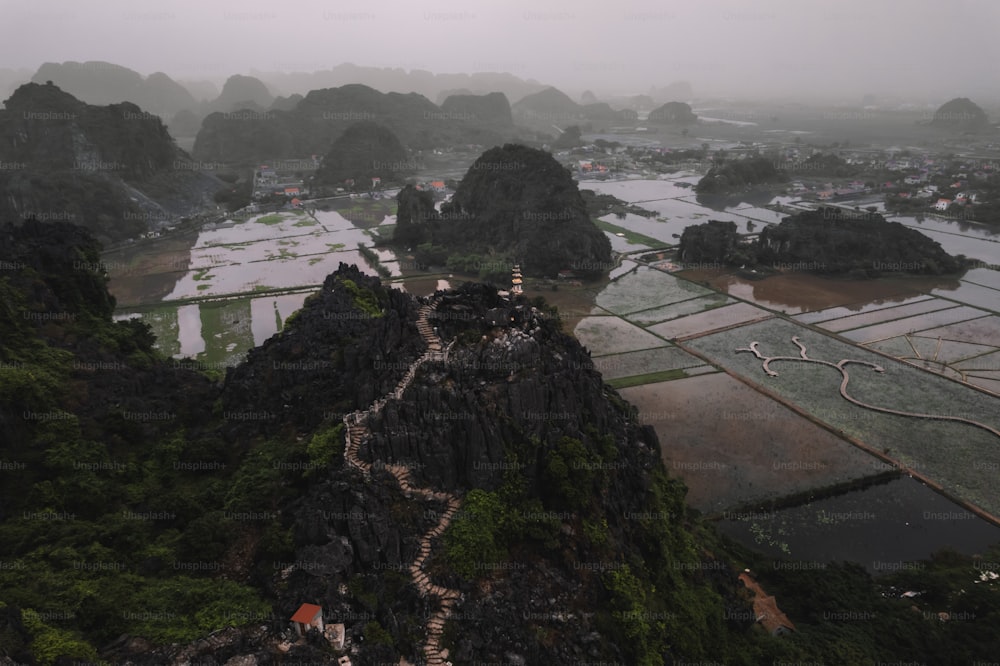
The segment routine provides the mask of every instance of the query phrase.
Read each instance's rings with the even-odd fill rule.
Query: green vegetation
[[[354,301],[354,306],[363,312],[374,318],[381,317],[384,313],[378,297],[373,291],[367,288],[359,287],[353,280],[347,279],[338,279],[338,285],[342,286],[352,294]]]
[[[375,269],[379,276],[383,278],[387,278],[391,277],[391,270],[382,264],[376,252],[359,242],[357,247],[359,252],[365,259],[370,266]]]
[[[593,222],[600,230],[616,234],[621,233],[628,243],[647,247],[651,249],[667,247],[672,244],[628,229],[599,219],[594,219]]]
[[[258,223],[266,225],[275,225],[279,223],[284,219],[283,215],[279,214],[271,214],[260,217],[256,220]]]
[[[648,218],[657,218],[657,213],[634,204],[630,204],[609,194],[600,194],[588,189],[584,189],[580,192],[591,218],[603,217],[608,214],[615,214],[618,219],[623,219],[629,213]]]
[[[517,516],[513,514],[497,493],[474,489],[464,498],[461,515],[449,525],[444,538],[449,567],[459,575],[470,580],[482,575],[494,565],[509,557],[505,536],[513,525],[517,523]]]
[[[703,178],[695,185],[695,191],[699,194],[711,195],[716,194],[724,195],[739,192],[753,187],[757,185],[785,182],[787,178],[782,172],[777,169],[773,160],[763,157],[756,157],[727,162],[713,166]]]
[[[683,369],[672,369],[644,374],[613,379],[608,380],[608,384],[616,389],[626,388],[646,384],[682,379],[688,376]]]
[[[486,151],[472,165],[459,184],[451,200],[441,205],[440,213],[433,210],[433,198],[412,188],[404,188],[397,197],[399,212],[394,238],[401,245],[440,248],[444,256],[432,260],[428,257],[416,259],[422,264],[443,266],[453,254],[516,257],[524,274],[530,276],[555,277],[560,270],[571,268],[590,278],[605,274],[611,262],[611,242],[593,223],[571,173],[557,162],[550,153],[516,144],[507,144]]]
[[[853,277],[877,277],[884,273],[907,273],[927,275],[953,274],[963,269],[967,263],[962,256],[954,257],[947,254],[936,241],[897,222],[890,222],[876,213],[855,214],[836,208],[822,208],[816,211],[806,211],[786,218],[779,224],[765,227],[753,243],[742,243],[733,222],[714,221],[687,227],[682,234],[679,252],[682,261],[717,263],[736,266],[748,265],[803,271],[824,274],[847,274]]]
[[[735,222],[710,220],[704,223],[687,227],[682,233],[677,255],[683,262],[698,263],[724,263],[728,265],[742,265],[751,260],[751,256],[740,244],[740,237]]]
[[[56,628],[43,622],[38,612],[30,608],[22,610],[22,620],[25,627],[33,638],[30,645],[31,652],[42,666],[51,666],[60,657],[70,657],[83,660],[96,661],[97,657],[97,651],[81,637],[79,632]],[[0,606],[6,606],[0,601]]]
[[[263,531],[262,559],[288,557],[288,544],[275,510],[303,483],[303,463],[335,460],[337,432],[321,432],[309,443],[247,440],[236,446],[217,435],[222,413],[192,429],[185,424],[192,405],[208,403],[215,392],[211,381],[194,371],[181,368],[155,350],[150,327],[140,320],[111,321],[113,302],[106,293],[106,278],[84,267],[98,265],[99,247],[77,227],[55,222],[5,228],[14,238],[45,239],[42,250],[3,259],[28,263],[25,269],[0,278],[0,355],[5,366],[0,379],[0,418],[15,429],[0,440],[0,459],[25,465],[17,474],[5,474],[0,496],[5,515],[0,525],[0,560],[17,565],[0,568],[0,607],[15,608],[29,635],[0,632],[0,651],[11,655],[28,648],[45,665],[62,656],[94,662],[97,648],[126,633],[160,643],[190,641],[231,624],[234,617],[261,617],[272,609],[255,588],[223,578],[240,576],[230,555],[237,543],[259,528]],[[21,315],[33,306],[26,293],[44,302],[60,302],[71,316],[41,328]],[[140,397],[116,387],[116,378],[123,375],[150,387]],[[270,511],[276,519],[248,522],[226,513],[235,510]],[[131,412],[162,414],[171,417],[148,420],[129,417]],[[207,571],[188,565],[214,561],[222,567]],[[114,362],[114,371],[89,370]],[[170,395],[169,409],[159,398]],[[81,401],[80,385],[88,387]],[[23,413],[41,415],[26,420]]]
[[[312,468],[326,468],[337,458],[343,454],[344,442],[344,425],[341,421],[332,426],[316,431],[310,439],[306,449]]]
[[[361,121],[348,127],[332,144],[315,176],[317,184],[336,185],[346,184],[352,191],[368,191],[374,188],[372,178],[380,178],[386,182],[397,182],[415,170],[415,164],[409,157],[407,150],[389,128],[371,121]]]

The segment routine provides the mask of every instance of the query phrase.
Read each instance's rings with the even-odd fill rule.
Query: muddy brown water
[[[878,300],[901,302],[906,299],[937,288],[957,288],[958,280],[954,278],[887,277],[876,280],[856,280],[826,277],[803,273],[786,273],[755,280],[749,280],[736,274],[730,269],[706,269],[690,269],[676,274],[681,277],[700,283],[771,309],[792,314],[842,306],[860,305]]]
[[[102,255],[102,262],[107,266],[109,279],[108,290],[117,300],[118,308],[160,301],[172,291],[177,282],[189,269],[192,249],[198,239],[198,231],[193,231],[147,242],[141,242]]]
[[[662,458],[669,474],[682,478],[689,487],[687,502],[701,511],[715,513],[753,501],[770,499],[870,476],[885,471],[884,463],[723,372],[691,378],[621,389],[620,394],[637,408],[640,420],[656,429],[661,445]]]

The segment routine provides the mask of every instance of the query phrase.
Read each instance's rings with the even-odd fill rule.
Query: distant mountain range
[[[263,112],[251,109],[213,113],[206,117],[197,136],[193,153],[198,160],[251,164],[263,159],[273,159],[326,153],[333,142],[351,125],[361,121],[375,121],[391,130],[406,147],[417,150],[451,144],[496,144],[517,136],[517,130],[510,121],[511,113],[506,97],[500,93],[478,97],[461,96],[447,100],[441,108],[419,94],[383,93],[364,85],[352,84],[339,87],[311,91],[289,110],[274,109]]]
[[[426,70],[359,66],[351,63],[344,63],[327,70],[308,72],[265,72],[250,70],[252,74],[281,94],[288,95],[297,93],[304,95],[312,90],[338,87],[350,84],[361,83],[382,92],[417,93],[440,104],[448,96],[454,94],[468,94],[479,95],[501,91],[509,100],[516,101],[530,94],[545,89],[546,85],[532,79],[525,80],[508,73],[489,72],[445,74],[436,74]]]
[[[552,135],[556,135],[569,126],[575,125],[587,127],[604,126],[634,122],[638,116],[637,112],[630,108],[615,110],[608,103],[596,102],[588,104],[578,104],[564,93],[554,87],[550,87],[528,96],[515,103],[511,108],[514,122],[519,125]]]
[[[199,104],[191,92],[162,72],[153,73],[146,77],[131,69],[111,63],[99,61],[77,62],[69,61],[61,63],[45,62],[31,78],[31,82],[43,84],[49,81],[71,95],[88,104],[105,105],[128,101],[151,113],[167,118],[184,109],[195,109]]]

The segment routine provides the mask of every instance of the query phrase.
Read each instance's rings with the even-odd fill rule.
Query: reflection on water
[[[244,358],[246,350],[260,345],[282,329],[284,322],[301,307],[308,292],[274,296],[239,298],[176,306],[166,304],[160,308],[140,312],[120,312],[115,315],[116,320],[139,317],[150,326],[157,339],[156,346],[162,353],[175,358],[195,358],[204,363],[216,366],[237,364]]]
[[[968,512],[913,478],[905,477],[796,507],[775,511],[760,510],[729,513],[717,524],[719,531],[751,548],[772,556],[815,562],[852,561],[863,565],[873,574],[890,573],[901,568],[900,563],[925,559],[938,550],[947,547],[969,555],[980,552],[1000,541],[1000,529]]]
[[[730,294],[776,311],[793,314],[844,306],[848,311],[861,311],[865,304],[876,302],[899,303],[933,289],[957,289],[960,283],[957,279],[945,277],[882,278],[878,280],[854,280],[797,273],[777,275],[757,280],[746,279],[728,269],[699,269],[679,272],[678,275],[693,281],[707,284]]]
[[[205,342],[201,334],[202,326],[199,304],[181,306],[177,308],[178,332],[179,352],[181,356],[192,357],[205,351]]]

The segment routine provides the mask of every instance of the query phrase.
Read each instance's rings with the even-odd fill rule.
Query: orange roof
[[[745,573],[741,573],[738,578],[754,595],[752,603],[756,619],[768,632],[773,633],[781,627],[785,627],[794,631],[795,626],[778,607],[775,598],[765,592],[758,582]]]
[[[444,187],[445,185],[444,181],[433,181],[429,184],[434,187]]]
[[[291,621],[296,623],[309,624],[322,612],[322,608],[317,605],[307,603],[303,603],[296,613],[292,616]]]

